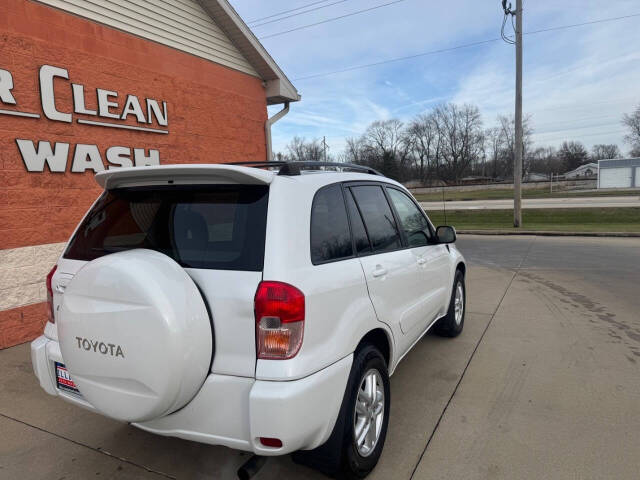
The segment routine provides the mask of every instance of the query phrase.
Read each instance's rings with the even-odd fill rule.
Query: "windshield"
[[[64,254],[64,258],[89,261],[107,254],[139,248],[151,249],[168,255],[183,267],[230,270],[261,271],[263,267],[268,195],[268,186],[240,185],[218,185],[188,186],[146,187],[118,189],[105,192],[96,203],[78,229]]]

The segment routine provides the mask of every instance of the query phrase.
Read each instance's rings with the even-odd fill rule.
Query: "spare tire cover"
[[[84,265],[65,289],[58,317],[58,333],[61,351],[66,366],[82,395],[100,412],[115,419],[137,422],[158,418],[179,409],[191,400],[203,384],[211,364],[213,343],[211,325],[206,305],[196,285],[183,268],[166,255],[150,250],[136,249],[103,256]]]

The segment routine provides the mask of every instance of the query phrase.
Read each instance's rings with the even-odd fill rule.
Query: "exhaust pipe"
[[[237,475],[240,480],[248,480],[258,473],[265,463],[268,458],[264,456],[253,455],[237,470]]]

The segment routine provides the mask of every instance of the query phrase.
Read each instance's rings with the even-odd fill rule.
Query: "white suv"
[[[466,263],[454,245],[456,232],[450,227],[435,228],[407,190],[400,184],[363,167],[341,165],[328,172],[315,164],[271,164],[253,167],[229,165],[181,165],[118,169],[99,173],[95,179],[105,189],[76,230],[47,280],[50,316],[43,335],[31,343],[33,367],[43,389],[53,396],[154,433],[244,450],[263,456],[296,453],[294,459],[330,473],[362,478],[375,467],[385,442],[390,406],[389,378],[401,359],[432,326],[438,334],[454,337],[464,328]]]

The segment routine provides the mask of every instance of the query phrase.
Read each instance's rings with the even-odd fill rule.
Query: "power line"
[[[534,134],[541,135],[547,135],[557,133],[570,131],[585,130],[596,128],[600,128],[615,125],[619,125],[622,123],[619,121],[610,121],[612,122],[607,122],[585,126],[570,126],[566,128],[554,128],[550,130],[538,132],[534,132]]]
[[[436,50],[429,51],[411,55],[389,59],[377,62],[349,67],[343,69],[315,74],[299,77],[292,79],[295,81],[305,80],[338,74],[360,69],[373,67],[396,62],[442,53],[468,48],[496,42],[502,40],[501,38],[494,38]],[[548,32],[596,24],[621,20],[637,17],[640,17],[640,13],[623,16],[601,19],[593,21],[579,23],[547,28],[523,33],[523,35],[531,35]]]
[[[614,131],[602,132],[590,134],[582,134],[565,136],[545,139],[541,140],[537,140],[538,142],[543,143],[550,143],[560,141],[568,141],[569,137],[578,138],[584,138],[601,136],[610,135],[614,135],[624,133],[627,131],[625,130],[618,130]],[[543,135],[539,134],[534,133],[531,135]]]
[[[259,22],[265,20],[285,14],[300,10],[309,7],[330,1],[331,0],[320,0],[291,9],[283,11],[267,16],[247,21],[247,24]]]
[[[494,38],[476,42],[435,50],[407,56],[395,58],[377,62],[350,67],[339,70],[300,77],[292,79],[295,81],[305,80],[315,78],[328,76],[336,74],[343,73],[359,69],[367,68],[400,61],[412,59],[425,56],[448,52],[495,42],[501,40],[500,38]]]
[[[316,11],[349,1],[350,0],[338,0],[338,1],[306,10],[301,12],[295,13],[278,18],[270,20],[264,22],[251,25],[251,28],[255,28],[285,20],[294,17],[308,13]]]
[[[396,0],[391,2],[360,10],[347,14],[317,22],[310,24],[305,25],[276,33],[258,37],[260,39],[266,39],[278,36],[305,29],[319,25],[328,23],[345,18],[357,15],[374,10],[406,1],[407,0]]]

